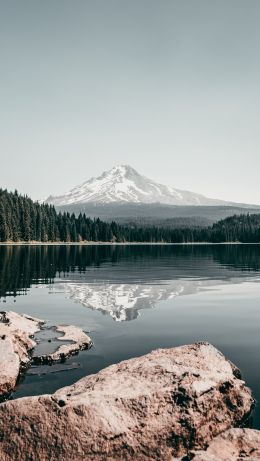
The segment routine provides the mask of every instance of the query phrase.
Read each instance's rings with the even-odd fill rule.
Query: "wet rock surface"
[[[54,328],[58,332],[63,333],[63,335],[57,337],[57,340],[62,341],[68,341],[68,344],[63,344],[59,346],[57,350],[51,353],[42,355],[34,356],[32,360],[34,364],[51,364],[55,362],[63,360],[72,355],[77,354],[80,350],[89,349],[92,345],[92,340],[83,330],[78,327],[70,325],[62,325]]]
[[[0,404],[0,460],[9,461],[14,459],[35,461],[60,460],[64,461],[97,460],[157,460],[190,459],[201,454],[194,451],[206,450],[211,441],[220,434],[242,424],[249,416],[253,403],[251,393],[241,378],[239,370],[212,346],[206,343],[197,344],[164,350],[157,350],[147,355],[113,365],[95,374],[82,379],[73,385],[59,390],[53,394],[36,397],[28,397]]]
[[[54,352],[46,355],[33,356],[32,353],[36,346],[35,334],[43,328],[45,321],[25,315],[20,315],[14,312],[1,311],[0,314],[0,399],[3,400],[7,398],[14,389],[19,377],[32,363],[39,364],[51,364],[63,361],[68,357],[79,352],[81,350],[89,348],[92,344],[90,337],[79,328],[74,326],[68,326],[66,325],[55,327],[59,341],[64,341],[69,343],[60,345]]]

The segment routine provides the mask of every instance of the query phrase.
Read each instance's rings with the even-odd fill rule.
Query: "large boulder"
[[[196,453],[195,457],[192,457],[192,461],[255,461],[260,460],[260,431],[249,429],[230,429],[217,437],[210,442],[206,451],[201,451]]]
[[[238,369],[233,365],[214,347],[205,342],[166,350],[157,350],[147,355],[113,365],[95,374],[82,379],[73,385],[59,390],[52,395],[29,397],[7,402],[0,405],[0,459],[4,461],[23,460],[37,461],[124,460],[170,460],[174,457],[181,457],[191,450],[203,448],[218,434],[244,422],[249,415],[253,404],[251,393],[242,380]]]

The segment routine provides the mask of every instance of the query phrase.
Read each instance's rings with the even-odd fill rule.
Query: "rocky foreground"
[[[32,352],[36,345],[34,335],[42,328],[44,328],[44,321],[25,315],[20,315],[14,312],[1,311],[0,314],[0,398],[3,399],[13,391],[20,375],[29,367],[31,363],[51,363],[59,361],[83,349],[90,347],[92,343],[90,337],[83,332],[80,328],[73,326],[59,326],[55,327],[56,331],[64,334],[57,338],[62,341],[69,341],[69,344],[62,344],[57,350],[50,354],[39,356],[32,356]]]
[[[31,461],[130,460],[177,460],[212,461],[253,460],[260,459],[260,432],[247,429],[235,429],[245,424],[250,414],[254,403],[250,390],[246,387],[238,369],[212,346],[205,342],[192,345],[164,350],[157,350],[145,356],[125,361],[107,368],[94,375],[82,379],[73,385],[59,390],[52,395],[28,397],[0,404],[0,459],[4,461]]]

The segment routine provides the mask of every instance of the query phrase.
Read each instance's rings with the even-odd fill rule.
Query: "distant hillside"
[[[260,242],[260,214],[254,214],[251,215],[247,214],[243,214],[241,215],[236,215],[219,221],[213,225],[210,231],[210,237],[212,241],[221,242],[238,242],[251,243]]]
[[[68,205],[60,207],[56,206],[57,211],[73,213],[78,216],[80,212],[85,214],[93,219],[98,217],[103,220],[108,221],[114,220],[122,224],[126,224],[132,222],[141,223],[148,223],[158,225],[159,221],[178,218],[189,218],[194,220],[194,224],[200,220],[209,225],[219,220],[236,214],[251,213],[260,213],[260,207],[247,208],[236,206],[176,206],[156,204],[121,204],[95,205],[90,203],[88,204]]]
[[[152,227],[154,226],[158,227],[173,228],[201,227],[207,227],[212,225],[212,220],[198,216],[192,216],[190,217],[175,217],[166,219],[162,218],[163,219],[158,219],[150,217],[126,218],[117,218],[116,222],[124,226],[148,227]],[[110,222],[110,220],[107,221]]]

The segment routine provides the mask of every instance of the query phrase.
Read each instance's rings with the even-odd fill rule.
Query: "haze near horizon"
[[[28,0],[23,4],[17,0],[1,2],[0,29],[1,65],[1,150],[0,187],[25,193],[36,199],[45,198],[51,194],[58,195],[118,164],[129,164],[143,175],[163,184],[224,200],[260,204],[258,178],[260,137],[259,133],[260,97],[259,87],[260,65],[257,58],[260,41],[259,19],[260,5],[257,0],[198,1],[150,0],[123,2],[118,0],[78,1],[37,2]]]

